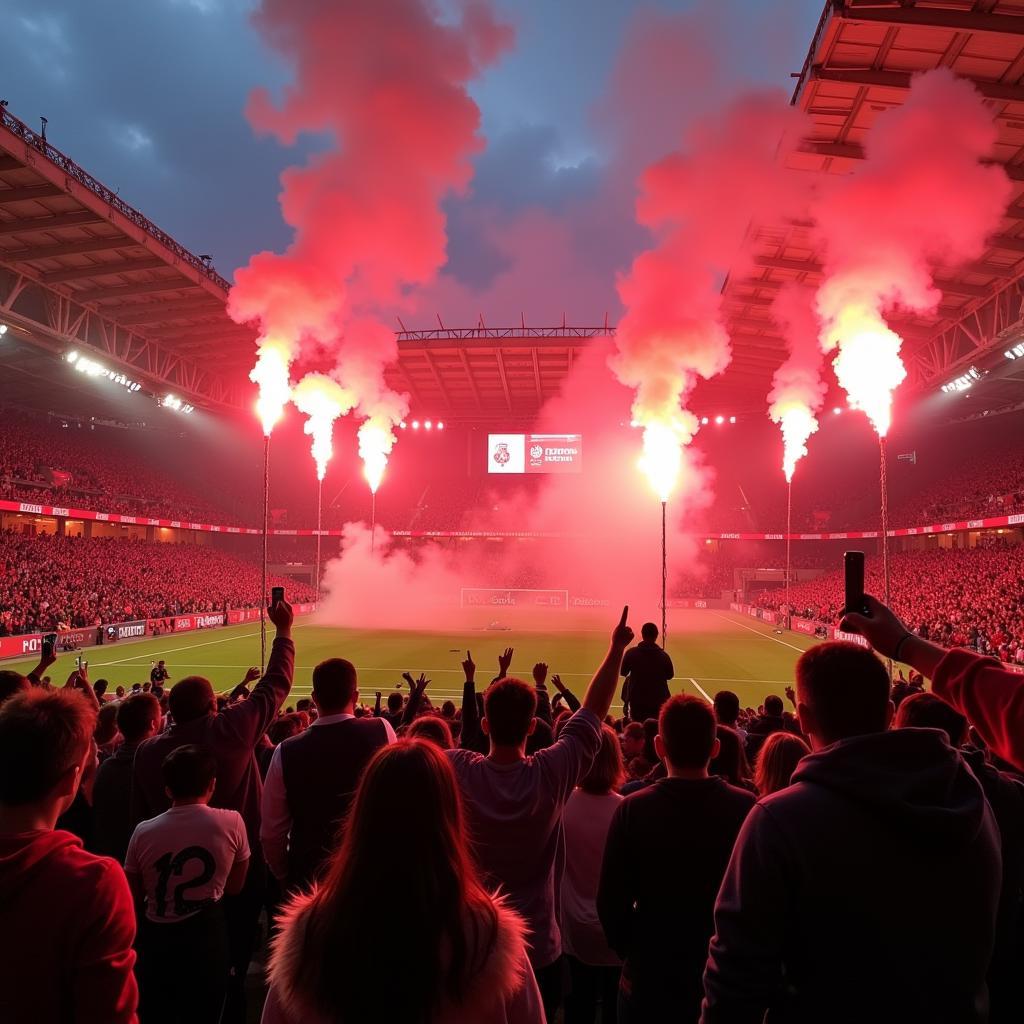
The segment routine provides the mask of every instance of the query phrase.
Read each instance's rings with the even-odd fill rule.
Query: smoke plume
[[[982,162],[993,154],[998,129],[975,87],[943,68],[915,77],[904,105],[880,116],[865,142],[865,158],[852,174],[834,181],[815,206],[815,219],[826,246],[825,275],[817,295],[817,309],[822,321],[821,344],[826,353],[838,350],[832,366],[852,405],[866,413],[880,436],[885,436],[891,421],[892,394],[907,375],[900,355],[901,339],[886,321],[884,314],[897,306],[925,314],[937,308],[942,293],[934,286],[933,267],[939,263],[949,266],[980,257],[986,236],[996,229],[1010,196],[1010,184],[1002,168]]]
[[[791,482],[796,464],[807,453],[806,442],[818,428],[817,412],[820,408],[826,392],[826,386],[820,375],[822,358],[819,342],[820,327],[814,308],[814,291],[798,284],[781,288],[772,306],[772,316],[783,330],[789,349],[787,359],[774,373],[772,389],[768,395],[770,419],[780,425],[784,445],[783,468],[787,482]]]
[[[282,175],[281,211],[295,238],[284,253],[259,252],[237,274],[228,305],[231,316],[239,322],[259,321],[259,357],[252,377],[260,386],[261,419],[268,434],[285,403],[289,365],[301,355],[334,361],[336,377],[353,397],[364,423],[359,435],[372,487],[377,482],[394,440],[393,426],[406,413],[407,399],[387,387],[383,369],[398,356],[394,336],[377,315],[382,306],[399,302],[407,289],[429,282],[445,260],[446,235],[442,199],[465,188],[472,174],[471,158],[482,146],[479,111],[466,86],[511,43],[511,29],[498,22],[486,0],[466,0],[456,5],[455,19],[443,19],[429,0],[264,0],[253,18],[265,41],[294,67],[294,79],[277,103],[262,89],[251,95],[246,114],[255,130],[292,146],[304,132],[325,138],[327,148]]]
[[[325,374],[310,373],[305,375],[293,389],[291,397],[294,405],[308,418],[303,430],[311,436],[311,450],[317,469],[317,479],[322,482],[333,453],[333,430],[335,421],[350,411],[355,403],[355,396]]]
[[[780,157],[798,138],[799,116],[778,92],[771,91],[743,96],[718,116],[698,122],[686,139],[686,148],[652,164],[642,176],[637,218],[655,234],[656,245],[638,256],[618,286],[626,310],[617,332],[618,352],[611,365],[621,381],[636,391],[631,416],[644,429],[642,467],[663,501],[678,483],[683,449],[692,439],[699,422],[686,405],[697,382],[723,372],[731,358],[730,342],[720,317],[720,287],[722,275],[740,264],[753,213],[766,218],[795,202],[795,182]]]

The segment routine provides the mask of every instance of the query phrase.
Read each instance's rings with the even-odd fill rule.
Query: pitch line
[[[728,617],[717,612],[709,609],[716,616],[734,625],[737,625],[761,637],[783,645],[802,654],[806,649],[798,647],[746,624]]]
[[[704,698],[709,704],[713,704],[713,700],[704,688],[692,677],[683,677],[687,679]]]

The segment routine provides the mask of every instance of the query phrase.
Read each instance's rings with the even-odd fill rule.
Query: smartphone
[[[865,556],[863,551],[845,551],[844,556],[845,603],[845,611],[866,614],[866,608],[864,598]]]
[[[42,653],[44,657],[49,658],[53,657],[55,653],[58,638],[56,633],[43,634],[42,641]]]
[[[82,668],[83,660],[81,655],[76,656],[76,668],[80,669]]]
[[[285,588],[282,586],[274,586],[271,591],[271,606],[273,606],[284,601]]]

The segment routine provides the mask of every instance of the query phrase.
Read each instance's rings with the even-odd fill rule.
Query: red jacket
[[[967,718],[995,754],[1024,771],[1024,677],[1005,668],[997,660],[962,649],[953,649],[948,652],[937,667],[932,683],[933,691]]]
[[[134,961],[135,914],[128,885],[121,867],[112,859],[85,852],[80,839],[68,832],[57,830],[0,835],[0,919],[5,947],[0,959],[0,1021],[17,1024],[137,1024],[137,989],[133,971]]]

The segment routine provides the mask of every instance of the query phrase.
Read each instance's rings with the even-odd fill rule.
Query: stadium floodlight
[[[445,425],[442,421],[438,421],[436,424],[436,429],[440,431],[445,429]]]
[[[836,406],[838,407],[834,407],[832,411],[834,415],[840,415],[842,411],[841,407]]]
[[[401,421],[399,425],[400,429],[404,430],[407,429],[407,424],[405,420]]]
[[[736,415],[735,417],[734,415],[729,417],[729,423],[731,424],[735,424],[736,422]]]
[[[709,419],[707,416],[703,416],[700,421],[702,425],[708,425],[709,421]]]
[[[76,350],[72,350],[65,356],[67,363],[74,364],[78,358],[78,354]]]
[[[431,420],[426,420],[424,423],[424,428],[427,430],[431,430],[433,425]]]
[[[169,392],[163,398],[160,403],[162,407],[176,410],[180,410],[182,406],[181,400]]]
[[[0,336],[6,334],[8,330],[8,324],[0,324]]]
[[[413,430],[418,430],[420,425],[419,421],[418,420],[414,420],[411,425],[412,425]]]
[[[1024,343],[1019,343],[1004,352],[1004,356],[1009,360],[1015,360],[1020,358],[1024,358]]]
[[[716,425],[720,425],[725,422],[725,418],[721,415],[717,415],[715,418]]]
[[[975,366],[971,366],[966,372],[949,383],[942,385],[941,390],[944,393],[959,393],[967,391],[975,383],[981,380],[986,374]]]

